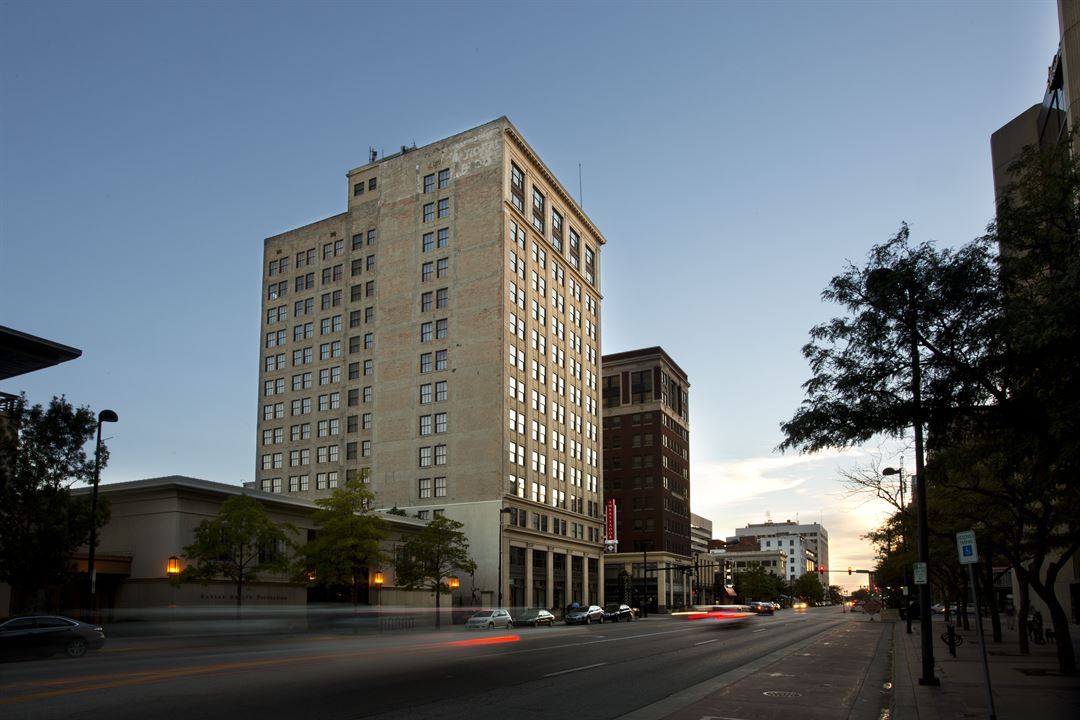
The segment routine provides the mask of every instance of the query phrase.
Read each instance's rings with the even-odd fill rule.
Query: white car
[[[465,624],[466,629],[483,629],[504,628],[511,628],[515,625],[508,611],[504,609],[487,609],[478,611],[468,618]]]

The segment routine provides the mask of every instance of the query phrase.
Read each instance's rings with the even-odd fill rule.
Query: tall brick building
[[[319,498],[365,467],[378,504],[427,519],[442,514],[464,522],[478,568],[474,577],[461,579],[460,602],[499,602],[498,578],[503,578],[502,604],[558,607],[569,601],[597,602],[601,532],[599,473],[600,249],[606,240],[506,117],[451,137],[372,161],[347,173],[347,209],[343,213],[267,239],[264,245],[257,486],[270,492]]]
[[[616,578],[624,571],[637,578],[638,593],[654,600],[644,603],[654,609],[688,603],[690,579],[687,574],[670,568],[692,565],[691,536],[689,444],[689,382],[686,374],[659,346],[603,356],[604,496],[615,500],[617,508],[618,553],[607,557],[605,575],[609,594],[620,581]]]

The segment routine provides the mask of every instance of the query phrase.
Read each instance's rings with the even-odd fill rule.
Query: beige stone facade
[[[260,490],[306,498],[321,497],[351,474],[367,467],[379,507],[395,507],[422,518],[441,513],[464,522],[478,568],[474,577],[462,579],[459,601],[497,603],[499,578],[503,580],[503,604],[557,607],[569,601],[597,602],[601,543],[599,405],[601,234],[509,122],[504,117],[438,142],[372,161],[347,173],[348,205],[344,213],[265,240],[256,474]]]

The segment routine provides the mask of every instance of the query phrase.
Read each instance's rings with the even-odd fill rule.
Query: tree
[[[373,495],[365,481],[367,469],[364,474],[347,480],[344,485],[333,490],[330,497],[316,500],[319,509],[312,516],[317,529],[314,538],[298,549],[298,567],[302,576],[307,577],[314,573],[315,582],[323,586],[348,586],[351,604],[356,605],[359,585],[366,580],[368,569],[383,559],[380,543],[384,536],[384,521],[370,513]]]
[[[793,594],[808,602],[819,602],[824,599],[824,590],[815,572],[806,572],[795,580]]]
[[[103,502],[92,522],[89,497],[72,497],[70,487],[79,481],[92,482],[94,462],[83,447],[95,436],[97,421],[95,413],[87,407],[74,408],[64,397],[54,397],[46,408],[41,405],[28,406],[23,394],[16,401],[9,415],[11,427],[0,439],[0,580],[12,587],[10,611],[16,613],[46,609],[57,602],[45,598],[46,591],[62,585],[71,575],[72,556],[88,539],[91,526],[101,527],[108,520],[108,506]],[[102,468],[107,463],[108,453],[103,444],[100,456]]]
[[[456,573],[473,573],[476,569],[476,563],[469,557],[469,543],[461,529],[464,524],[441,515],[433,519],[416,535],[406,542],[395,564],[397,582],[407,589],[427,589],[435,594],[436,627],[440,627],[441,621],[440,604],[441,594],[449,590],[447,579]]]
[[[744,601],[757,600],[763,600],[775,598],[782,594],[782,581],[758,563],[752,562],[747,569],[736,573],[734,579],[736,595]]]
[[[195,529],[193,543],[183,548],[183,556],[191,562],[179,575],[178,582],[200,582],[204,584],[223,578],[232,581],[235,585],[237,610],[241,607],[244,584],[257,580],[260,574],[267,572],[286,573],[290,564],[286,549],[291,545],[288,532],[296,532],[291,525],[277,525],[272,521],[259,501],[247,495],[237,495],[226,500],[215,518],[203,519]]]

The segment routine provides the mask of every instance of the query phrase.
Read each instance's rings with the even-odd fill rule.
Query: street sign
[[[977,564],[978,560],[975,531],[968,531],[956,532],[956,539],[957,543],[959,560],[960,564]]]
[[[927,564],[922,562],[915,562],[913,564],[914,584],[919,585],[927,585]]]

